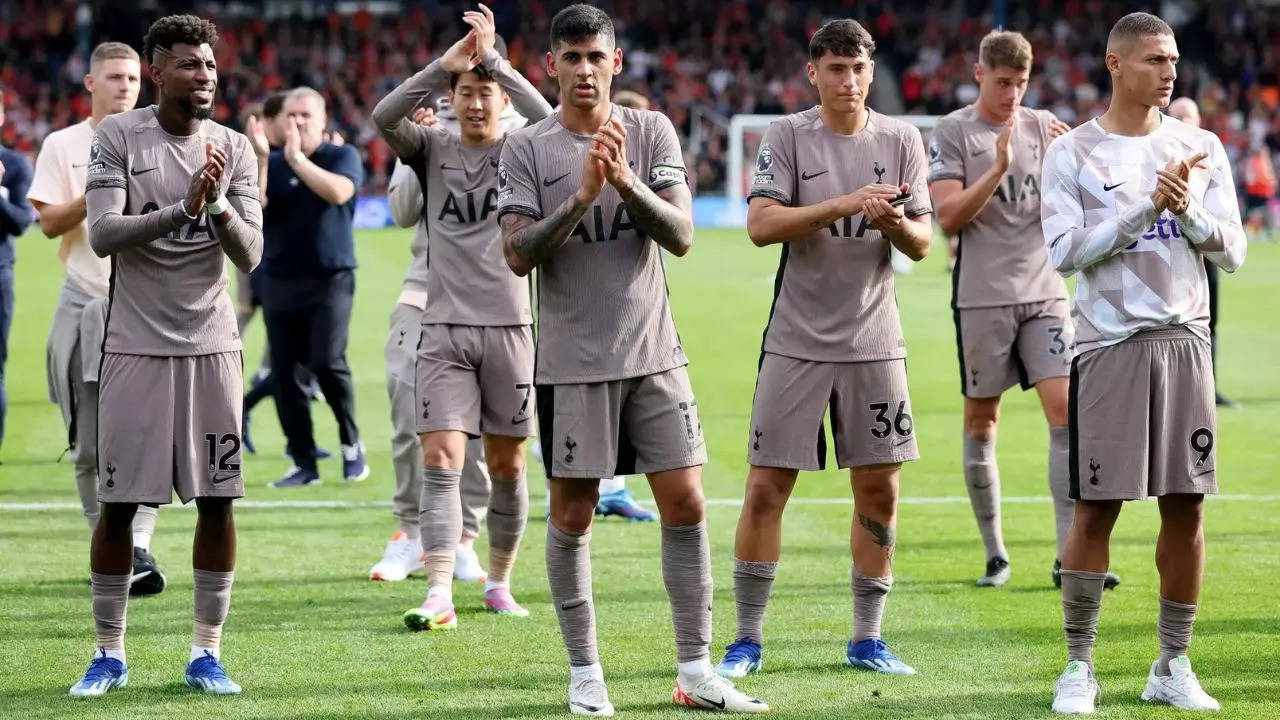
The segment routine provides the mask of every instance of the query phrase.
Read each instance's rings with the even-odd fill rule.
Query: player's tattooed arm
[[[640,228],[662,247],[677,256],[684,256],[693,245],[692,199],[687,184],[682,182],[655,192],[643,184],[630,168],[626,150],[626,128],[619,120],[610,120],[593,137],[594,143],[588,154],[588,160],[594,159],[598,165],[598,170],[610,184],[614,186]]]
[[[627,190],[620,190],[620,194],[632,217],[645,234],[669,252],[678,257],[684,256],[691,249],[693,241],[692,196],[687,184],[681,183],[656,192],[640,182],[633,174],[634,179]]]
[[[857,518],[860,526],[864,528],[871,536],[876,544],[882,548],[888,557],[893,555],[896,539],[896,533],[895,529],[863,514],[858,514]]]
[[[509,266],[516,275],[524,277],[565,243],[590,204],[584,201],[576,194],[569,197],[548,216],[540,220],[518,213],[511,212],[503,214],[499,220],[502,232],[504,255]]]

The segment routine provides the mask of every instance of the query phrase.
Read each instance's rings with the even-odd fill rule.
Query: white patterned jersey
[[[1072,309],[1078,352],[1115,344],[1144,329],[1181,324],[1208,341],[1209,301],[1203,257],[1231,273],[1243,263],[1246,247],[1230,165],[1223,147],[1216,135],[1163,115],[1160,127],[1150,134],[1136,137],[1109,133],[1094,119],[1055,140],[1047,151],[1042,168],[1042,229],[1051,264],[1064,276],[1079,273]],[[1158,213],[1150,196],[1155,191],[1157,172],[1171,160],[1185,160],[1197,153],[1207,153],[1207,159],[1190,176],[1191,203],[1184,214]]]

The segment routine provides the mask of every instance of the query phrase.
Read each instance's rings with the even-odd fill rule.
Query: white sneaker
[[[1066,714],[1092,714],[1100,694],[1099,686],[1086,663],[1076,660],[1068,661],[1066,668],[1056,682],[1052,708],[1054,712]]]
[[[370,580],[395,582],[404,580],[410,574],[424,568],[420,541],[410,537],[402,530],[397,530],[385,548],[383,558],[370,569]]]
[[[672,694],[672,701],[678,704],[701,709],[745,713],[765,713],[770,710],[767,704],[736,689],[733,683],[713,672],[694,680],[683,687],[680,678],[676,680]]]
[[[473,548],[459,546],[455,552],[455,564],[454,579],[463,582],[484,582],[487,578],[487,573],[481,565],[477,554]]]
[[[976,585],[982,587],[1001,587],[1008,583],[1011,576],[1011,568],[1007,559],[997,556],[990,559],[987,564],[984,576],[980,578],[976,581]]]
[[[1220,703],[1203,690],[1186,655],[1179,655],[1169,662],[1170,675],[1166,677],[1157,676],[1154,662],[1141,698],[1145,701],[1166,703],[1183,710],[1216,711],[1221,709]]]
[[[608,697],[606,688],[603,680],[593,677],[587,677],[580,680],[570,682],[569,689],[569,707],[572,713],[578,715],[608,717],[614,716],[615,710]]]

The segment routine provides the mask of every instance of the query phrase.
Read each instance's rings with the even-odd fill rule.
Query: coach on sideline
[[[314,374],[338,424],[345,480],[363,480],[369,473],[355,420],[355,405],[351,374],[345,355],[354,294],[356,263],[353,238],[355,194],[363,179],[362,163],[354,147],[323,142],[326,117],[324,98],[315,90],[304,86],[291,91],[284,102],[283,148],[270,150],[262,131],[251,137],[260,165],[266,157],[267,175],[264,197],[264,253],[260,271],[264,273],[261,299],[270,349],[272,372],[277,378],[292,377],[296,364],[307,366]],[[308,397],[296,382],[277,382],[275,393],[277,410],[294,465],[273,487],[307,486],[319,480]]]

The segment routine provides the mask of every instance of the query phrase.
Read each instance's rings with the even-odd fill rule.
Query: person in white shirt
[[[1042,227],[1051,265],[1064,275],[1078,274],[1072,310],[1078,354],[1072,365],[1069,405],[1070,489],[1076,510],[1062,558],[1062,605],[1069,662],[1056,684],[1053,710],[1063,713],[1092,714],[1098,694],[1092,659],[1112,531],[1124,501],[1158,497],[1161,527],[1155,550],[1160,582],[1158,632],[1160,655],[1151,667],[1142,699],[1194,710],[1219,710],[1219,703],[1202,689],[1187,658],[1204,564],[1203,496],[1217,492],[1215,457],[1215,395],[1209,339],[1209,298],[1203,259],[1231,273],[1243,263],[1246,243],[1227,155],[1217,136],[1161,113],[1171,100],[1179,55],[1171,27],[1153,14],[1133,13],[1120,19],[1109,33],[1105,62],[1114,83],[1108,111],[1057,139],[1047,151],[1042,168]]]
[[[97,381],[103,325],[107,309],[111,268],[111,259],[97,256],[89,246],[85,198],[86,175],[91,143],[99,123],[109,115],[134,109],[139,95],[141,74],[138,52],[124,43],[104,42],[93,50],[84,85],[91,95],[92,117],[48,135],[40,148],[28,197],[40,214],[39,225],[45,237],[60,240],[58,255],[65,267],[65,276],[55,311],[47,346],[47,378],[50,400],[59,405],[65,425],[78,491],[91,533],[99,517],[97,478]],[[140,505],[133,521],[134,565],[130,591],[134,595],[153,594],[163,591],[167,580],[148,550],[156,522],[156,507]]]

